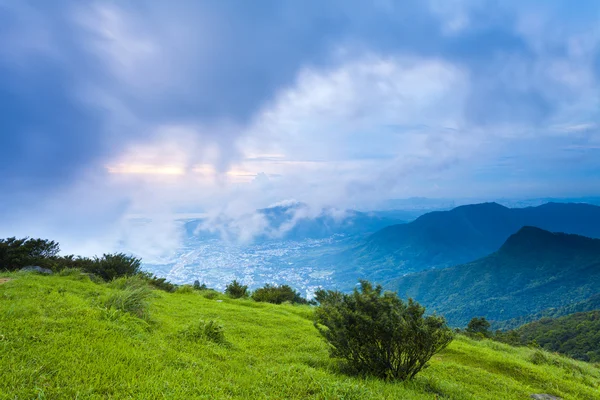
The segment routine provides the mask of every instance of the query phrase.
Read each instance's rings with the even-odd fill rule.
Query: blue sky
[[[295,199],[320,206],[372,208],[385,199],[415,196],[477,198],[599,195],[600,187],[600,4],[596,1],[472,1],[450,0],[412,1],[152,1],[34,1],[0,0],[0,213],[5,223],[0,233],[78,238],[80,249],[114,240],[128,215],[166,215],[182,211],[237,216],[282,200]]]

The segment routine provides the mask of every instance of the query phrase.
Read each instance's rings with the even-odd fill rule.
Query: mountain
[[[278,206],[257,210],[267,219],[270,229],[279,233],[280,238],[288,240],[301,240],[309,238],[316,239],[325,238],[334,235],[342,235],[349,236],[370,234],[391,225],[403,222],[394,216],[386,213],[379,214],[375,212],[366,213],[353,210],[342,210],[327,208],[322,209],[316,214],[306,205],[302,203],[297,203],[292,205]]]
[[[524,226],[534,226],[554,232],[572,233],[600,239],[600,207],[588,204],[570,203],[548,203],[537,207],[517,208],[508,208],[496,203],[483,203],[458,207],[448,211],[440,211],[428,213],[409,223],[389,226],[373,234],[363,242],[343,255],[345,262],[350,268],[340,270],[340,280],[351,282],[359,276],[378,281],[386,281],[404,274],[434,268],[443,268],[472,261],[497,250],[508,237]]]
[[[262,242],[272,240],[292,240],[321,239],[330,237],[334,235],[353,236],[371,234],[387,226],[402,223],[402,219],[396,218],[401,212],[361,212],[354,210],[343,210],[328,208],[317,210],[312,209],[304,203],[296,202],[256,210],[256,213],[234,220],[225,219],[217,221],[219,228],[214,230],[202,229],[207,219],[192,219],[185,221],[184,227],[186,238],[191,239],[219,239],[224,233],[228,239],[239,237],[241,228],[246,222],[250,226],[261,225],[261,231],[253,237],[254,241]]]
[[[539,320],[522,326],[515,331],[523,343],[530,343],[534,341],[543,348],[550,351],[565,354],[577,359],[594,362],[600,362],[600,309],[593,311],[583,312],[572,314],[558,318],[544,318]]]
[[[536,313],[523,316],[500,322],[495,322],[492,327],[495,329],[507,330],[516,328],[528,323],[539,320],[543,318],[557,318],[571,314],[591,311],[600,310],[600,293],[598,293],[585,300],[567,305],[562,307],[545,309]]]
[[[427,307],[445,316],[452,326],[464,326],[473,317],[485,316],[488,320],[504,321],[532,314],[551,308],[558,308],[586,300],[600,292],[600,240],[571,234],[553,233],[534,227],[523,227],[516,233],[510,236],[497,252],[473,262],[448,268],[431,270],[405,276],[390,282],[388,287],[403,296],[412,297]]]

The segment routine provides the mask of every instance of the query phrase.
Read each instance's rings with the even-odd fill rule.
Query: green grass
[[[11,280],[0,284],[0,399],[86,399],[90,398],[245,399],[478,399],[527,399],[531,393],[549,393],[568,399],[600,399],[600,371],[598,367],[534,349],[513,347],[490,341],[479,342],[460,336],[445,350],[432,360],[431,365],[413,381],[392,383],[343,375],[328,355],[327,347],[312,324],[312,311],[309,306],[275,305],[244,300],[234,300],[222,295],[208,299],[199,291],[181,291],[174,294],[154,290],[151,297],[135,298],[133,308],[115,306],[127,291],[138,290],[135,285],[125,283],[101,284],[91,282],[87,276],[70,273],[65,276],[44,276],[28,273],[12,273],[0,275]],[[212,340],[203,330],[210,321],[222,326],[223,340]]]

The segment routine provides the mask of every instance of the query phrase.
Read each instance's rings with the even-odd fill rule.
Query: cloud
[[[167,216],[173,213],[207,212],[213,230],[234,226],[235,237],[251,238],[266,227],[253,210],[290,198],[311,204],[313,214],[325,206],[370,208],[390,197],[574,195],[591,193],[597,182],[600,127],[600,33],[597,28],[598,2],[580,1],[576,7],[565,1],[534,2],[442,1],[425,2],[270,1],[244,6],[236,2],[182,1],[175,6],[157,1],[139,3],[58,1],[51,6],[0,2],[0,63],[0,189],[0,215],[12,224],[0,233],[18,232],[63,238],[82,250],[126,242],[135,247],[148,241],[158,253],[167,253],[178,241],[166,240],[164,233],[175,232]],[[125,226],[128,215],[155,215],[158,222],[145,232]]]

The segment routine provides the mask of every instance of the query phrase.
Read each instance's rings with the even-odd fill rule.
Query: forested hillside
[[[389,288],[397,291],[402,296],[411,297],[446,317],[451,325],[465,326],[472,316],[483,316],[492,321],[504,321],[537,313],[546,309],[564,307],[586,300],[600,292],[600,240],[576,235],[553,233],[532,227],[525,227],[509,238],[497,252],[473,262],[444,269],[431,270],[406,276],[391,282]]]
[[[537,207],[517,208],[508,208],[496,203],[485,203],[461,206],[448,211],[430,212],[409,223],[389,226],[373,234],[363,243],[345,253],[335,274],[336,280],[350,289],[358,277],[386,283],[390,279],[398,278],[405,274],[435,268],[444,268],[476,260],[497,250],[510,236],[525,226],[532,226],[553,232],[572,233],[594,238],[600,238],[600,207],[588,204],[570,203],[548,203]]]

